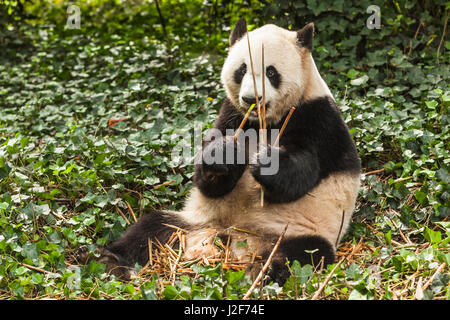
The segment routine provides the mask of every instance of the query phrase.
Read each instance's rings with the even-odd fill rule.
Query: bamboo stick
[[[336,264],[332,270],[321,285],[317,291],[316,291],[311,300],[317,300],[319,296],[329,281],[336,270],[342,263],[345,260],[346,256],[342,257],[340,261]]]
[[[278,146],[279,142],[280,139],[292,115],[295,110],[295,107],[292,107],[287,116],[284,122],[276,139],[273,145],[274,146]]]
[[[266,131],[267,127],[266,118],[266,108],[265,89],[265,71],[264,52],[264,44],[262,44],[262,119],[263,137],[263,141],[266,145],[267,143],[267,135]]]
[[[135,223],[138,221],[133,210],[130,205],[126,200],[125,202],[128,208],[130,213],[132,216]]]
[[[247,120],[250,115],[251,112],[255,106],[255,104],[252,104],[248,110],[240,124],[240,125],[236,132],[234,136],[234,140],[236,140],[238,136],[240,131],[241,131]]]
[[[287,230],[289,223],[285,225],[285,227],[279,238],[272,251],[263,267],[255,280],[252,285],[243,298],[243,300],[248,300],[248,299],[253,291],[261,280],[265,272],[269,266],[272,260],[274,255],[278,248]]]
[[[446,264],[445,262],[441,264],[432,276],[425,284],[422,289],[423,289],[424,292],[428,287],[432,283],[434,279],[437,275],[438,274],[445,268]]]
[[[260,129],[262,126],[261,109],[261,105],[260,103],[256,85],[256,80],[254,72],[254,68],[252,56],[251,52],[250,43],[249,37],[248,30],[246,30],[247,36],[248,48],[249,52],[249,56],[252,74],[253,83],[254,91],[256,102],[258,114],[259,124],[260,122]]]
[[[263,125],[261,113],[261,105],[260,103],[256,85],[256,81],[253,62],[251,51],[249,36],[248,30],[246,30],[248,47],[249,52],[249,56],[252,74],[253,84],[256,103],[259,123],[260,133],[263,128]],[[262,208],[264,205],[264,190],[261,185],[261,198],[260,202]],[[263,91],[265,94],[265,90],[263,87]],[[264,75],[263,77],[263,82],[264,80]]]
[[[266,115],[265,94],[265,73],[264,52],[264,44],[262,44],[262,106],[263,104],[262,111],[262,131],[260,126],[260,138],[262,138],[263,144],[267,144],[266,131]],[[262,187],[261,186],[260,202],[262,208],[264,205],[264,191]],[[260,125],[261,127],[261,122]]]

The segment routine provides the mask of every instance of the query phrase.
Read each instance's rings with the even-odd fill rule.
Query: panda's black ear
[[[311,51],[313,46],[314,27],[314,23],[311,22],[297,32],[297,38],[298,44],[302,47],[304,47]]]
[[[243,19],[238,20],[238,21],[234,27],[229,39],[230,45],[231,46],[237,41],[245,35],[247,31],[247,25],[246,20],[242,18]]]

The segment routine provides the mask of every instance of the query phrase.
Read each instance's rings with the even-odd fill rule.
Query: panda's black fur
[[[303,196],[332,172],[341,171],[360,173],[360,162],[353,141],[334,101],[327,97],[323,97],[311,101],[305,102],[298,106],[289,121],[284,133],[281,138],[280,143],[285,149],[280,151],[280,167],[284,168],[276,176],[260,176],[256,167],[251,169],[257,181],[264,186],[266,199],[272,203],[279,203],[288,202]],[[213,183],[205,176],[201,165],[197,165],[195,170],[194,183],[205,193],[212,197],[219,197],[230,191],[243,173],[243,167],[238,165],[229,167],[229,175],[221,176]],[[236,111],[229,99],[225,99],[214,127],[220,130],[225,137],[226,129],[237,129],[243,118],[242,114]],[[259,123],[246,122],[244,129],[259,129]],[[273,129],[280,129],[285,120],[284,116],[279,123],[272,126],[268,126],[268,130]],[[270,131],[268,131],[268,140],[270,140]],[[302,166],[295,165],[300,162]]]
[[[246,190],[237,190],[248,183],[242,179],[253,179],[264,188],[265,212],[263,216],[267,221],[247,221],[252,217],[259,217],[256,206],[249,209],[255,211],[254,215],[247,215],[247,208],[242,208],[242,215],[238,212],[228,218],[213,214],[209,216],[199,213],[197,217],[195,212],[172,212],[158,211],[144,214],[137,223],[131,226],[122,237],[105,248],[99,248],[100,254],[98,261],[106,264],[107,271],[125,278],[129,277],[130,271],[136,264],[145,265],[148,261],[148,239],[157,239],[163,243],[168,241],[174,226],[187,230],[193,235],[209,228],[217,229],[217,236],[223,237],[228,229],[238,223],[241,228],[253,229],[261,235],[254,238],[255,250],[263,259],[267,258],[280,234],[280,228],[271,228],[271,220],[278,220],[280,206],[301,203],[307,207],[308,201],[318,201],[314,192],[324,182],[336,175],[357,177],[351,181],[359,181],[360,163],[354,143],[334,101],[328,94],[310,99],[300,99],[279,143],[280,169],[276,175],[261,175],[259,162],[251,164],[216,164],[208,165],[204,163],[195,165],[194,184],[193,196],[189,200],[189,208],[195,208],[196,202],[203,200],[202,204],[217,203],[217,209],[232,196],[236,198],[241,192],[245,195]],[[290,275],[285,265],[286,261],[298,260],[301,264],[318,263],[322,257],[325,264],[334,263],[336,245],[342,235],[337,233],[335,225],[331,236],[326,233],[325,221],[311,221],[315,213],[310,211],[297,223],[305,225],[306,230],[320,230],[316,232],[286,234],[276,253],[269,274],[273,280],[282,282]],[[228,129],[237,129],[243,118],[243,114],[233,103],[230,98],[225,98],[214,126],[225,136]],[[297,34],[297,44],[310,51],[312,47],[313,27],[311,23]],[[234,148],[240,148],[233,139],[203,141],[203,150],[213,147],[217,151],[225,149],[225,145],[231,143]],[[230,46],[234,45],[246,34],[246,22],[240,19],[233,30],[230,39]],[[268,141],[271,141],[270,129],[280,129],[288,112],[277,122],[268,124]],[[295,230],[296,219],[295,214],[300,215],[293,210],[285,215],[290,222],[288,229]],[[258,129],[260,124],[256,121],[247,121],[243,129]],[[234,81],[238,84],[243,70],[235,70]],[[355,190],[350,196],[345,190],[344,194],[351,198],[350,203],[356,198]],[[283,84],[283,74],[278,74],[278,86]],[[339,222],[341,213],[336,211],[331,213]],[[346,217],[348,223],[351,212],[342,212]],[[283,225],[283,221],[277,221],[277,225]],[[335,186],[339,189],[347,186]],[[245,72],[249,71],[247,65]],[[342,206],[346,203],[344,198]]]

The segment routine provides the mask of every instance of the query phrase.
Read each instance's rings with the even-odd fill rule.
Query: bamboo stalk
[[[264,52],[264,44],[262,44],[262,106],[263,104],[262,111],[262,123],[262,131],[261,128],[261,120],[260,123],[260,138],[262,135],[262,138],[263,144],[267,144],[266,131],[266,116],[265,95],[265,73]],[[262,187],[261,186],[260,202],[262,208],[264,205],[264,191]]]
[[[260,103],[256,85],[256,81],[253,62],[251,51],[249,36],[248,30],[246,28],[247,40],[248,44],[249,56],[252,74],[253,84],[256,103],[259,123],[260,133],[263,127],[261,112],[261,105]],[[264,205],[264,190],[261,185],[261,198],[260,202],[262,208]],[[265,90],[263,87],[263,91],[265,92]],[[263,77],[263,82],[264,80],[264,75]]]
[[[261,109],[261,105],[260,103],[256,85],[256,80],[254,72],[254,68],[252,56],[251,52],[250,43],[249,37],[248,30],[246,30],[248,46],[250,63],[251,67],[253,83],[254,91],[256,102],[258,114],[259,124],[260,122],[260,129],[262,126]]]
[[[432,284],[432,283],[434,279],[437,275],[438,274],[445,268],[446,264],[445,262],[441,264],[432,276],[425,284],[422,289],[424,292],[427,289],[430,284]]]
[[[414,300],[422,300],[424,295],[423,292],[423,288],[422,283],[423,279],[424,278],[420,277],[417,283],[416,291],[414,295]]]
[[[152,188],[154,189],[158,189],[163,186],[167,186],[176,181],[177,180],[171,180],[166,182],[165,182],[161,184],[156,185]]]
[[[255,106],[255,104],[252,104],[248,110],[240,124],[240,125],[236,132],[234,136],[234,141],[235,139],[236,141],[240,131],[241,131],[247,120],[250,115],[251,112]]]
[[[135,223],[138,221],[133,210],[130,205],[126,200],[125,202],[126,204],[130,212],[130,213],[132,216]]]
[[[383,168],[381,169],[375,170],[364,173],[365,175],[366,176],[382,172],[386,169]]]
[[[149,237],[148,239],[148,245],[149,261],[150,265],[153,265],[153,257],[152,253],[153,249],[152,241]]]
[[[346,257],[347,261],[350,263],[351,258],[356,254],[357,254],[362,246],[364,238],[364,236],[363,236],[358,243],[354,248],[351,253],[347,256]]]
[[[185,233],[189,233],[189,231],[187,230],[174,225],[165,223],[161,223],[164,225],[174,229],[178,231],[180,231]]]
[[[262,113],[263,137],[263,141],[266,145],[267,143],[267,135],[266,131],[267,127],[266,118],[266,108],[265,89],[265,71],[264,52],[264,44],[262,44]]]
[[[116,205],[117,206],[115,206],[120,215],[122,216],[128,225],[132,224],[130,222],[120,208]]]
[[[448,21],[448,11],[446,11],[446,14],[444,22],[444,27],[443,31],[438,48],[437,49],[436,58],[437,56],[437,64],[439,67],[439,55],[440,49],[446,34],[447,25]]]
[[[227,264],[228,262],[229,248],[231,237],[230,232],[228,235],[226,247],[225,252],[225,259],[224,263]]]
[[[292,107],[287,116],[284,122],[276,139],[273,145],[274,146],[278,146],[279,142],[280,139],[292,115],[295,110],[295,107]]]
[[[255,280],[252,285],[243,298],[243,300],[248,300],[248,299],[253,291],[261,280],[263,276],[270,264],[272,260],[274,255],[278,248],[287,230],[289,223],[285,225],[285,227],[279,238],[272,251],[263,267]]]
[[[57,218],[62,220],[66,220],[64,217],[58,214],[52,210],[50,210],[50,213]]]
[[[312,300],[317,300],[319,296],[324,289],[326,285],[329,281],[336,270],[342,263],[346,258],[348,262],[349,260],[350,262],[351,257],[355,255],[360,249],[362,245],[364,237],[362,237],[359,242],[348,256],[343,256],[341,259],[335,266],[324,281],[319,288],[315,293],[312,298]]]
[[[245,229],[240,228],[233,226],[232,229],[237,231],[245,233],[254,235],[260,237],[262,237],[262,235],[252,231]]]
[[[180,246],[179,245],[179,250],[178,255],[174,264],[174,267],[172,272],[173,276],[172,282],[173,286],[175,284],[176,274],[178,268],[177,268],[180,261],[181,257],[183,253],[182,247]]]
[[[400,235],[404,241],[408,244],[413,244],[409,238],[405,237],[405,236],[401,230],[397,225],[394,220],[389,218],[389,219],[391,222],[399,232]]]
[[[260,200],[260,206],[263,207],[264,205],[264,190],[262,186],[261,185]]]
[[[324,289],[326,285],[329,281],[336,270],[342,263],[345,260],[346,256],[342,257],[340,261],[336,264],[332,270],[328,275],[317,291],[316,291],[311,300],[317,300],[319,296]]]
[[[36,267],[35,267],[31,265],[19,262],[17,263],[23,266],[32,270],[47,274],[52,274],[52,272]]]

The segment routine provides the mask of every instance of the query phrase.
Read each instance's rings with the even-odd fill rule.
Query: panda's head
[[[256,82],[258,96],[262,98],[262,44],[264,44],[266,118],[267,123],[271,124],[279,122],[292,106],[296,106],[303,99],[328,94],[329,90],[318,73],[311,55],[314,27],[311,22],[298,32],[287,30],[270,24],[249,32],[250,45]],[[246,32],[247,28],[245,20],[241,19],[237,22],[230,36],[230,50],[222,70],[221,79],[228,97],[236,108],[244,114],[255,101],[254,85],[249,55],[247,36]],[[250,120],[257,120],[257,114],[253,111]]]

